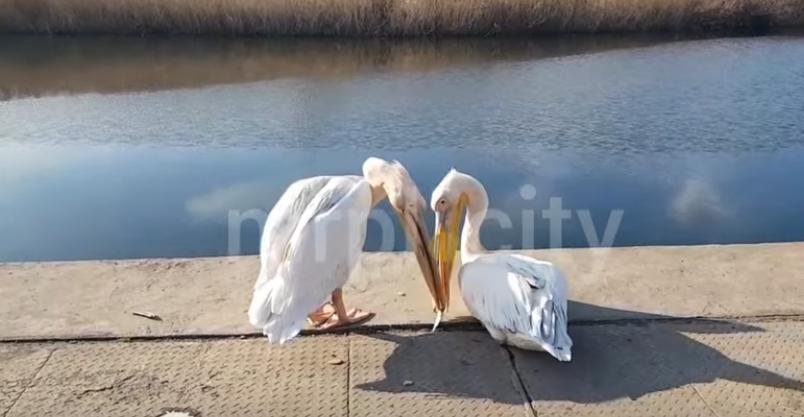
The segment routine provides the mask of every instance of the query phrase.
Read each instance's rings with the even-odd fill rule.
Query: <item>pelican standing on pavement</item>
[[[434,259],[429,251],[429,237],[423,215],[427,204],[404,167],[397,161],[389,162],[372,156],[363,163],[363,176],[318,176],[297,181],[290,185],[269,214],[263,232],[260,251],[261,267],[248,313],[250,324],[262,330],[271,343],[284,343],[298,335],[307,320],[318,329],[331,329],[354,324],[370,319],[372,314],[355,309],[347,312],[341,290],[358,262],[365,242],[367,222],[371,209],[386,197],[399,217],[408,238],[412,243],[417,260],[433,299],[434,311],[443,312],[441,287]]]
[[[460,218],[465,207],[466,213],[460,243],[461,266],[458,272],[458,281],[462,297],[471,314],[481,322],[496,341],[523,349],[546,351],[560,361],[570,361],[572,341],[567,332],[567,304],[568,290],[565,275],[551,263],[516,254],[488,252],[480,243],[479,230],[488,210],[489,201],[484,186],[472,176],[451,169],[432,194],[431,207],[436,212],[436,234],[434,245],[441,278],[448,284],[456,252]],[[445,303],[449,303],[449,286],[445,284]]]

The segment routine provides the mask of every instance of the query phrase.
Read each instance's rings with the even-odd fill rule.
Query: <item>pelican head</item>
[[[446,307],[443,294],[442,286],[436,263],[429,247],[430,241],[424,218],[426,207],[425,201],[406,169],[397,161],[390,162],[377,158],[371,157],[366,160],[363,166],[364,176],[371,185],[374,198],[373,204],[377,204],[382,198],[387,197],[390,204],[398,216],[408,239],[412,243],[418,264],[432,297],[434,312],[437,312],[436,327]]]
[[[467,184],[466,175],[460,173],[453,168],[446,175],[432,193],[431,200],[431,208],[435,213],[436,222],[435,227],[434,251],[436,256],[439,274],[442,280],[445,303],[449,303],[450,296],[449,291],[449,283],[458,247],[458,239],[460,228],[460,218],[468,202],[472,184]]]

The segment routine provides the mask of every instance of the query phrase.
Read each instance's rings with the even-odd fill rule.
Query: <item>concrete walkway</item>
[[[250,328],[244,316],[257,267],[256,258],[26,264],[0,265],[0,395],[0,416],[158,416],[175,407],[200,416],[494,416],[499,415],[804,416],[804,272],[804,244],[612,249],[607,253],[588,250],[535,251],[534,255],[555,261],[568,272],[572,292],[570,333],[575,343],[573,362],[561,364],[545,354],[500,347],[474,322],[448,324],[434,334],[414,328],[433,322],[426,291],[410,254],[367,254],[346,301],[379,313],[372,323],[349,334],[304,336],[285,346],[271,346]],[[456,290],[450,317],[457,320],[466,312]],[[135,311],[152,311],[163,319],[158,322],[130,314]]]
[[[257,257],[16,264],[0,264],[0,339],[100,336],[245,334],[254,332],[245,316],[260,263]],[[804,314],[804,243],[788,244],[590,249],[538,250],[523,253],[554,262],[566,271],[574,304],[569,311],[571,321],[605,320],[663,315],[677,317],[698,317],[750,316],[774,314]],[[434,319],[428,292],[411,253],[366,253],[344,292],[347,306],[356,306],[378,313],[369,325],[432,323]],[[448,320],[468,315],[453,279],[452,302]],[[142,310],[159,315],[163,321],[152,321],[131,314]]]

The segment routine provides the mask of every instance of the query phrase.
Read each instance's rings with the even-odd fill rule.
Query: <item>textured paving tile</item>
[[[723,325],[712,322],[683,325],[667,325],[657,326],[667,360],[688,380],[693,381],[698,392],[716,414],[722,416],[804,416],[804,339],[804,323],[786,322]],[[691,355],[696,360],[688,360]]]
[[[352,337],[350,348],[350,417],[372,416],[530,416],[530,410],[513,372],[507,352],[482,332],[467,332],[409,333],[388,333]]]
[[[347,339],[342,337],[318,337],[301,339],[288,346],[271,346],[264,340],[197,342],[92,343],[62,347],[54,353],[33,384],[19,400],[7,417],[79,415],[83,417],[98,416],[155,416],[167,408],[190,408],[199,412],[205,417],[220,416],[346,416],[347,366],[330,365],[331,359],[347,357]]]
[[[0,416],[5,416],[24,391],[32,382],[34,377],[51,354],[53,348],[39,345],[19,344],[0,345]]]
[[[545,354],[512,349],[516,358],[516,365],[539,416],[598,416],[607,415],[630,416],[760,416],[803,415],[804,383],[802,329],[801,323],[781,323],[747,324],[707,321],[694,324],[604,325],[570,327],[575,344],[572,363],[559,363]]]
[[[484,332],[441,331],[434,334],[409,332],[362,335],[305,337],[285,346],[271,346],[264,339],[204,341],[115,342],[33,345],[0,344],[0,417],[49,416],[157,417],[166,408],[187,408],[198,411],[202,417],[243,416],[532,416],[532,408],[541,416],[804,416],[804,322],[733,323],[698,320],[692,323],[606,324],[570,327],[575,342],[573,362],[561,363],[544,353],[501,348]],[[510,367],[512,356],[519,376]],[[519,377],[528,391],[522,392]]]

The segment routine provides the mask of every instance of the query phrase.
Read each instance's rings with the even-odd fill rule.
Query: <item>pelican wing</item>
[[[274,277],[278,266],[286,251],[290,239],[297,227],[304,211],[323,188],[334,179],[351,181],[356,185],[363,177],[353,176],[338,177],[334,176],[317,176],[296,181],[289,186],[273,207],[266,220],[263,230],[260,247],[261,269],[260,274],[255,283],[254,289],[259,287]]]
[[[566,331],[567,323],[567,293],[566,280],[562,272],[552,264],[515,254],[495,254],[483,256],[462,266],[459,277],[462,296],[471,313],[493,332],[514,334],[533,340],[559,360],[569,360],[572,343]]]
[[[318,191],[303,210],[291,235],[278,258],[274,276],[256,287],[249,311],[249,318],[252,325],[262,329],[272,343],[282,343],[296,336],[304,325],[307,316],[324,303],[332,292],[345,284],[351,271],[358,261],[365,241],[366,224],[372,201],[371,189],[367,181],[346,177],[333,177]]]

